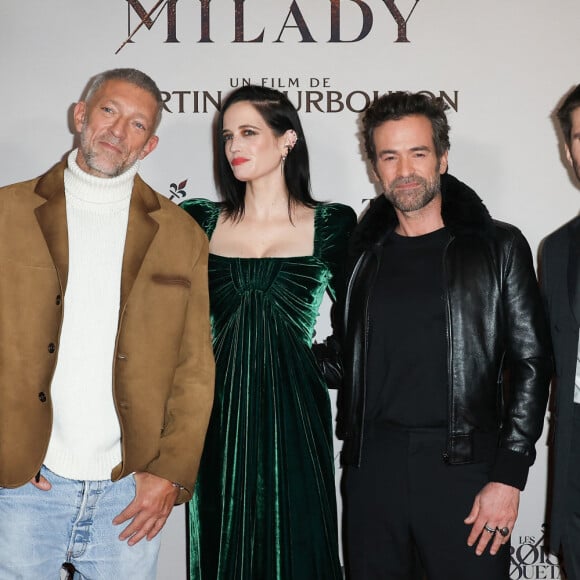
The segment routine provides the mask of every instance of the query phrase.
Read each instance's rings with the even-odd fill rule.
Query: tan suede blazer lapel
[[[148,214],[160,210],[160,204],[154,192],[140,177],[136,176],[131,200],[122,271],[120,312],[123,310],[142,263],[160,225]],[[66,289],[68,273],[68,240],[66,216],[66,201],[64,191],[64,170],[67,164],[63,161],[57,165],[40,179],[35,191],[40,196],[47,200],[34,211],[57,270],[63,293]]]
[[[66,202],[64,192],[64,169],[67,164],[63,161],[56,166],[39,180],[34,192],[48,201],[35,208],[36,217],[55,265],[63,294],[66,289],[68,273],[68,237],[66,217]]]
[[[159,210],[160,204],[153,190],[142,181],[140,177],[136,175],[130,206],[128,226],[123,260],[121,286],[121,298],[120,313],[124,309],[136,278],[149,248],[160,226],[149,214]]]

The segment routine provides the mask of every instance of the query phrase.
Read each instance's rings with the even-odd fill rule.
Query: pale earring
[[[284,169],[285,163],[287,156],[287,154],[285,154],[281,156],[281,160],[280,167],[282,175],[284,175]]]
[[[290,145],[286,145],[285,148],[285,152],[281,157],[282,162],[283,164],[286,160],[292,148],[291,149]]]
[[[282,164],[283,165],[287,157],[295,145],[298,139],[297,133],[293,130],[286,131],[286,138],[285,153],[281,156]]]

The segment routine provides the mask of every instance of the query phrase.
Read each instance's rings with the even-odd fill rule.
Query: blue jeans
[[[61,478],[43,466],[41,473],[53,485],[51,490],[43,491],[30,484],[14,489],[0,488],[0,580],[58,580],[62,564],[69,561],[76,569],[75,580],[155,580],[157,561],[161,535],[148,542],[145,538],[132,547],[117,538],[127,524],[113,526],[112,521],[135,497],[134,476],[128,476],[119,481],[80,481]]]

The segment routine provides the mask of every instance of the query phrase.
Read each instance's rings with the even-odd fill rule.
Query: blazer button
[[[61,304],[61,295],[57,295],[55,301],[57,306],[60,306]]]
[[[449,464],[450,460],[450,457],[448,453],[447,452],[443,452],[442,454],[442,458],[444,463]]]
[[[47,398],[45,393],[44,392],[40,392],[39,394],[38,392],[38,397],[41,402],[46,402]]]
[[[48,352],[51,353],[51,354],[55,352],[56,348],[54,343],[50,343],[48,346]]]

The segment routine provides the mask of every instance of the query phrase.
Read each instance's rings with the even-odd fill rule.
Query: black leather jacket
[[[536,280],[529,246],[520,231],[511,225],[492,220],[486,208],[473,190],[452,176],[445,174],[442,178],[442,218],[452,237],[445,249],[443,261],[446,309],[449,395],[447,448],[443,459],[454,465],[473,461],[479,435],[492,437],[495,460],[491,478],[523,489],[529,467],[535,459],[535,443],[542,431],[552,366],[548,329]],[[379,264],[382,243],[398,222],[393,208],[383,195],[373,202],[351,238],[352,263],[342,297],[334,313],[342,355],[343,375],[338,402],[337,436],[343,440],[342,463],[359,466],[364,447],[369,297]],[[510,372],[507,390],[502,381],[506,370]]]

